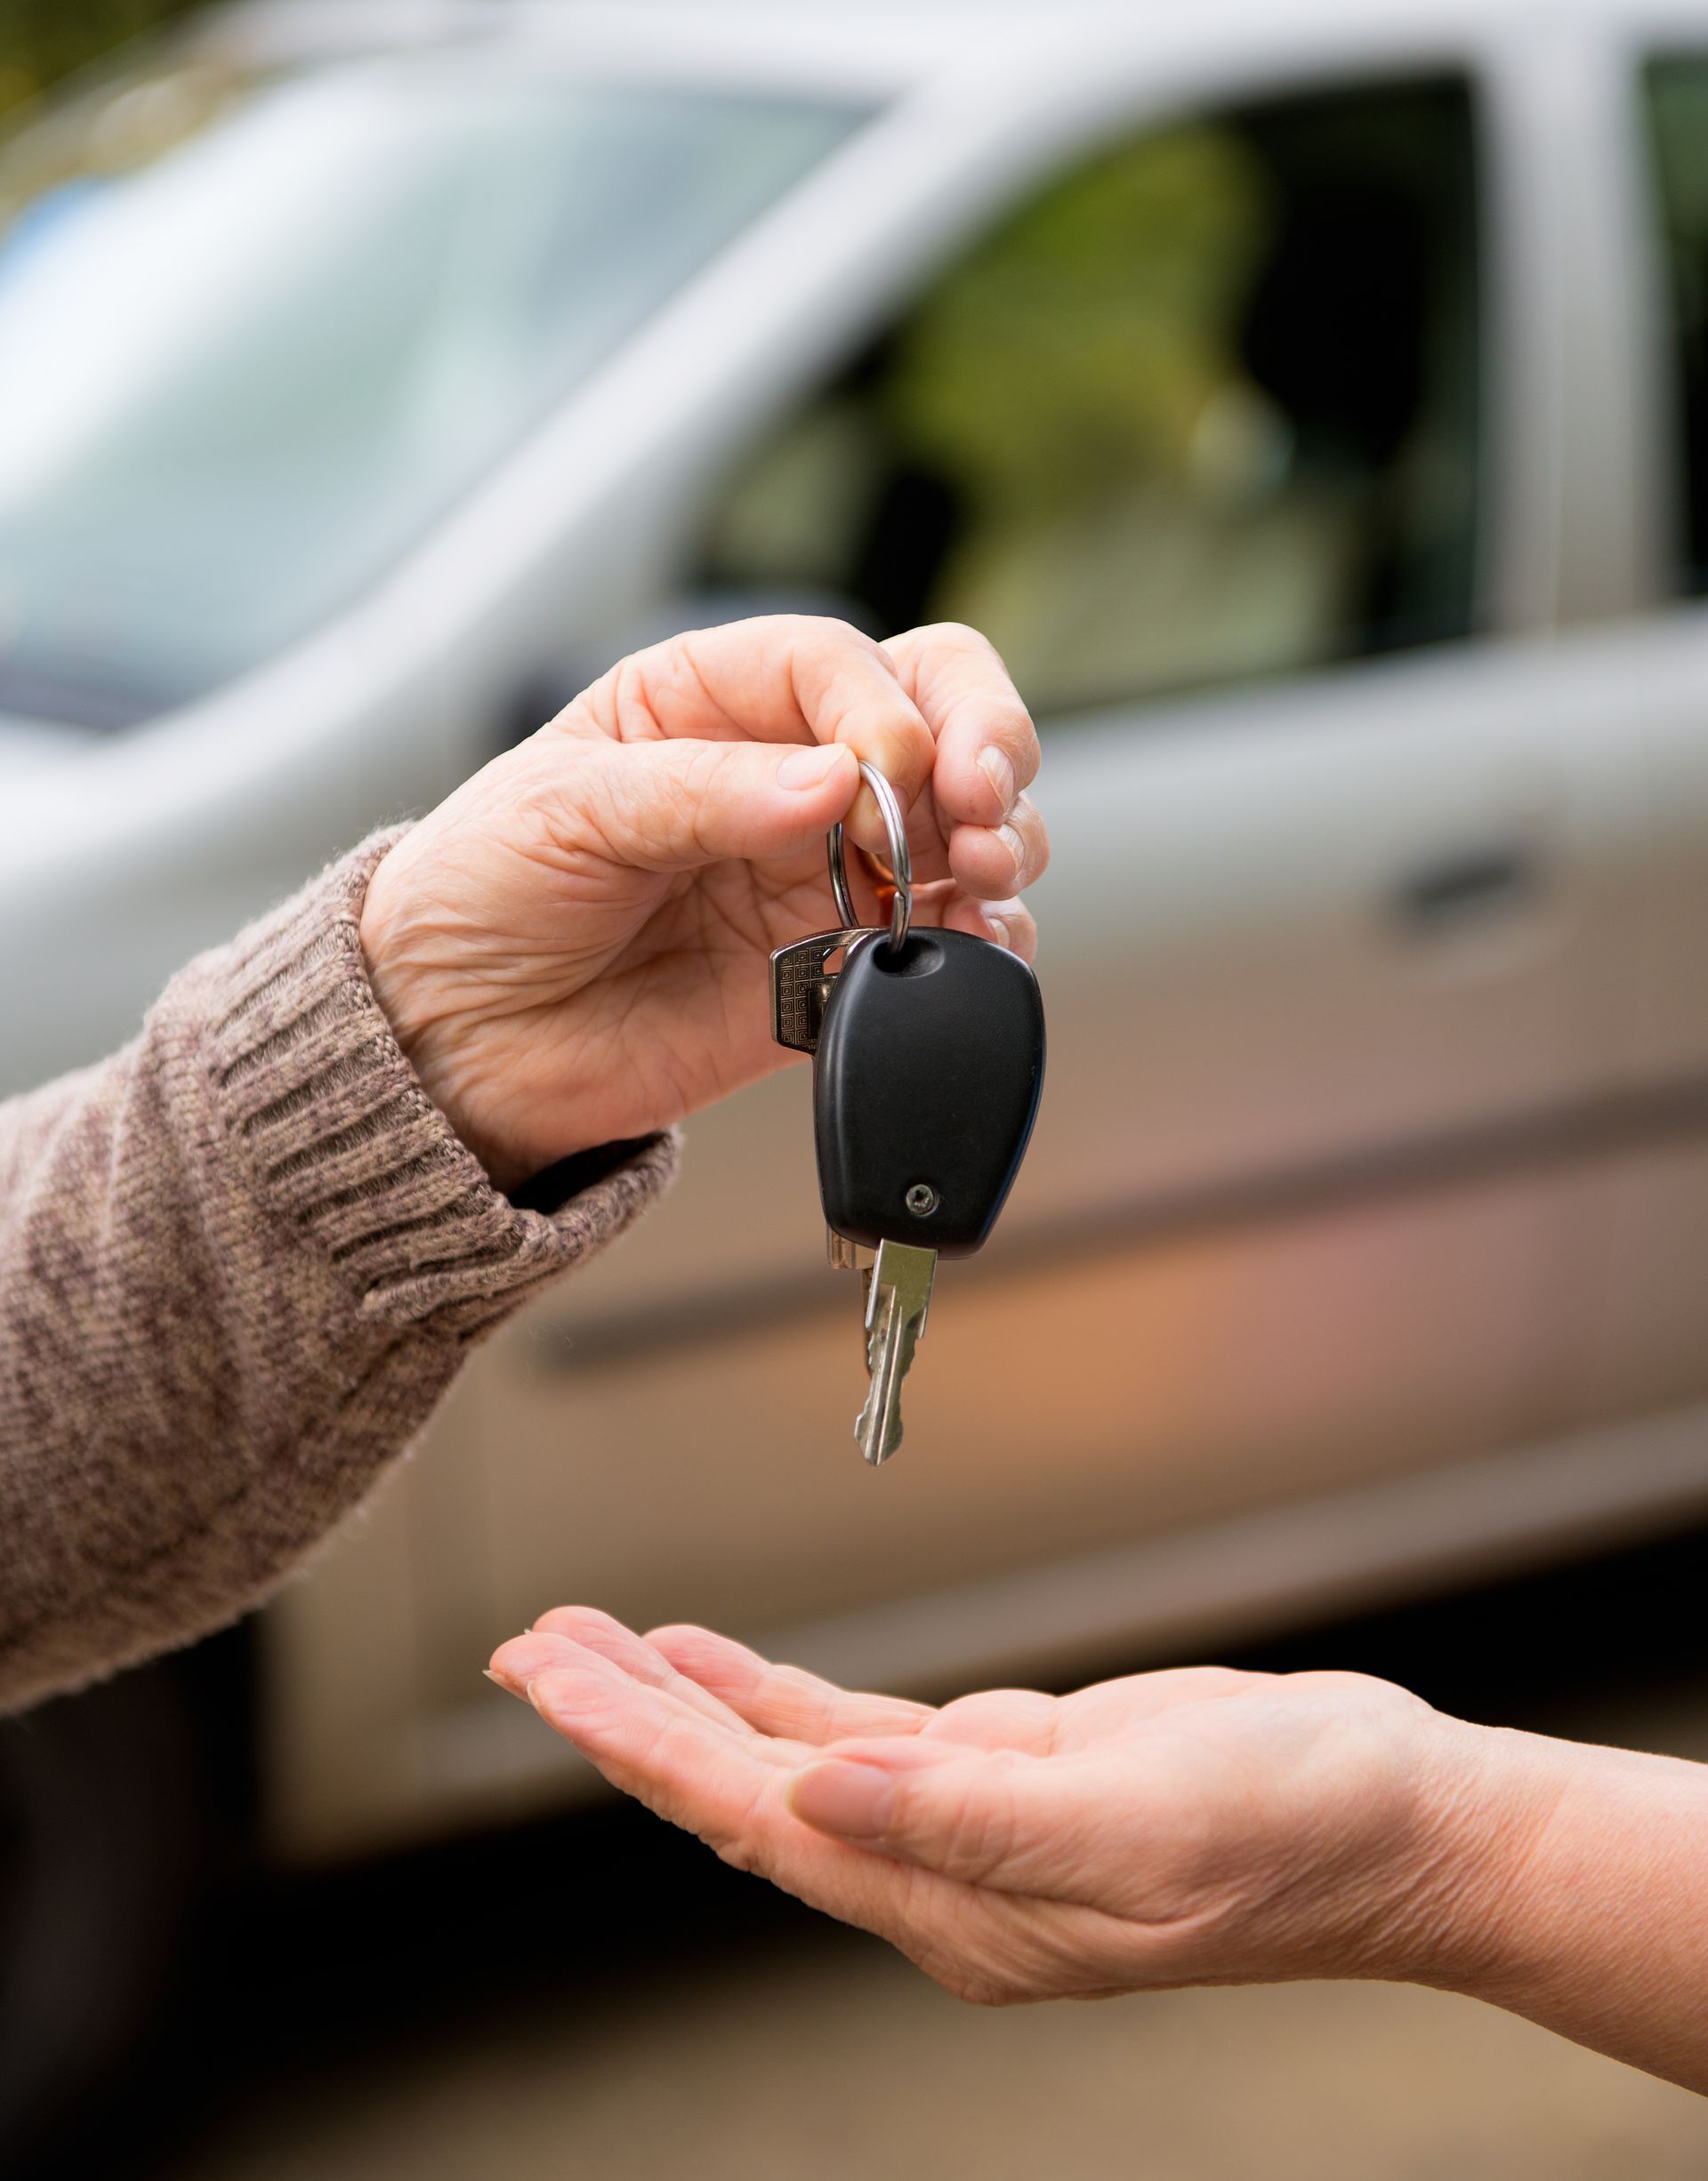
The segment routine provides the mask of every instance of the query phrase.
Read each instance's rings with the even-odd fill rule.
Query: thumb
[[[1015,1892],[1050,1893],[1069,1877],[1080,1826],[1082,1791],[1093,1783],[1070,1779],[1065,1762],[1010,1750],[945,1751],[928,1759],[922,1745],[912,1742],[855,1751],[813,1764],[794,1775],[786,1793],[792,1813],[817,1831],[929,1868],[949,1879]]]
[[[796,745],[661,739],[606,745],[592,782],[582,793],[603,848],[629,867],[657,872],[694,868],[725,859],[757,860],[786,854],[806,846],[844,816],[860,787],[858,760],[844,744]]]

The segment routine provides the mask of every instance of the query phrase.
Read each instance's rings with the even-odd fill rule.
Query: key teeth
[[[900,1396],[925,1324],[936,1259],[933,1251],[884,1241],[866,1276],[866,1366],[871,1382],[866,1401],[857,1421],[855,1436],[869,1465],[878,1467],[898,1449],[904,1437]]]
[[[874,1469],[882,1466],[901,1445],[904,1435],[898,1414],[895,1420],[896,1428],[886,1444],[882,1435],[882,1418],[872,1416],[873,1398],[869,1396],[857,1420],[854,1435],[866,1463]]]

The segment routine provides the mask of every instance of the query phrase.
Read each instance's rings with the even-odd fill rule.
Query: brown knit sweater
[[[264,1596],[399,1457],[451,1382],[468,1345],[544,1283],[621,1232],[672,1179],[677,1148],[664,1136],[583,1156],[511,1198],[499,1195],[418,1083],[377,1005],[365,973],[357,928],[367,879],[396,833],[377,835],[229,946],[198,958],[171,982],[135,1041],[110,1060],[0,1107],[0,1709],[9,1709],[212,1630]]]

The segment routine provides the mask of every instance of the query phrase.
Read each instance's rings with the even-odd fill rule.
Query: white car
[[[554,1600],[592,1599],[636,1621],[700,1616],[843,1675],[932,1691],[993,1675],[1067,1673],[1701,1518],[1708,1489],[1708,8],[1637,0],[1213,0],[1182,9],[286,4],[220,12],[27,122],[0,160],[0,1073],[17,1088],[109,1048],[167,973],[386,816],[425,807],[635,640],[777,604],[842,613],[875,631],[954,616],[993,635],[1042,721],[1055,865],[1039,893],[1051,1070],[1031,1156],[995,1242],[940,1278],[899,1461],[874,1477],[850,1438],[861,1388],[853,1297],[821,1262],[804,1080],[793,1071],[692,1124],[684,1180],[663,1211],[481,1353],[405,1478],[262,1618],[252,1663],[262,1836],[283,1856],[334,1856],[571,1797],[575,1760],[478,1678],[488,1646]]]

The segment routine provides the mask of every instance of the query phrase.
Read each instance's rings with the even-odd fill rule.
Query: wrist
[[[1512,1733],[1490,1734],[1503,1785],[1491,1823],[1503,1827],[1482,1857],[1491,1879],[1476,1910],[1484,1930],[1480,1945],[1465,1931],[1449,1976],[1431,1980],[1526,2016],[1582,2042],[1702,2089],[1708,2081],[1708,1945],[1700,1909],[1708,1894],[1708,1767],[1672,1758]]]
[[[479,1021],[457,1001],[436,956],[441,948],[408,907],[407,859],[399,844],[375,869],[363,902],[358,933],[371,989],[398,1044],[430,1098],[500,1191],[509,1190],[528,1178],[529,1165],[512,1154],[486,1119],[493,1101],[482,1092]]]
[[[1519,2012],[1607,2050],[1620,2050],[1617,2033],[1605,2026],[1641,2010],[1632,1995],[1656,1983],[1664,1959],[1700,1927],[1697,1911],[1708,1883],[1708,1767],[1681,1760],[1443,1718],[1446,1758],[1430,1791],[1436,1815],[1409,1959],[1378,1973],[1447,1989]],[[1708,1947],[1691,1938],[1694,1977],[1708,1967]]]
[[[1501,1979],[1522,1948],[1523,1904],[1528,1879],[1564,1788],[1549,1753],[1560,1747],[1535,1736],[1433,1714],[1434,1729],[1420,1782],[1422,1817],[1414,1856],[1403,1879],[1406,1914],[1397,1920],[1398,1949],[1379,1976],[1478,1996]]]
[[[1318,1936],[1322,1960],[1307,1971],[1471,1992],[1497,1972],[1511,1946],[1507,1933],[1514,1887],[1548,1815],[1548,1788],[1528,1759],[1529,1737],[1464,1722],[1413,1700],[1405,1736],[1384,1742],[1381,1771],[1387,1791],[1366,1797],[1361,1838],[1354,1853],[1336,1868]]]

